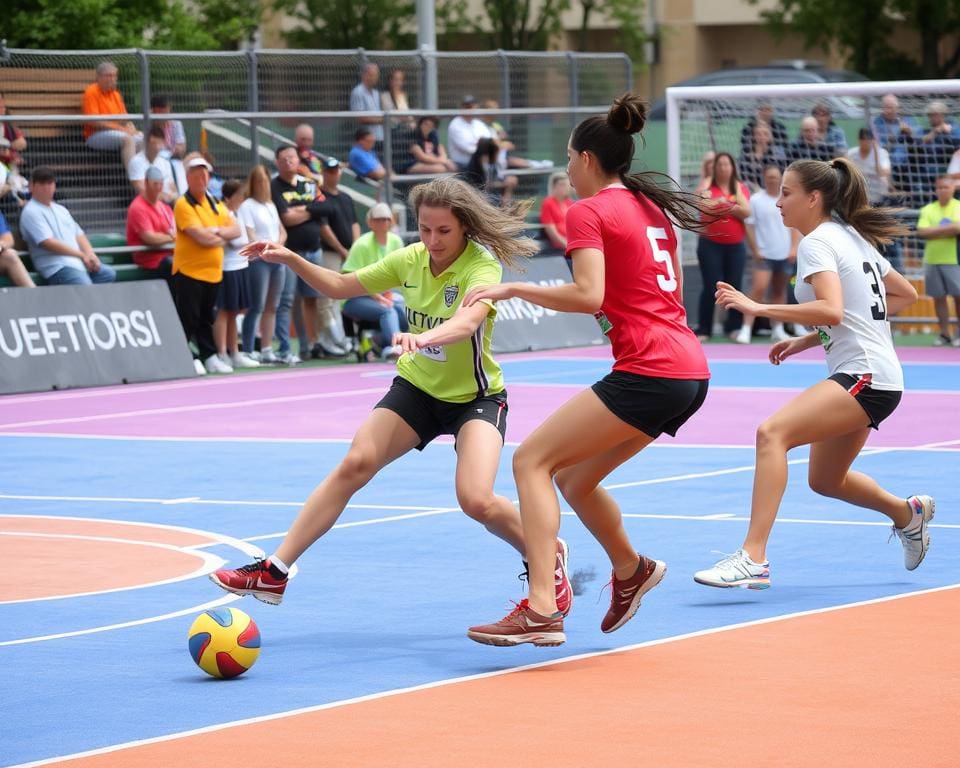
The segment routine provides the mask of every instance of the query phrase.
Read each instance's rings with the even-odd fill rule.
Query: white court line
[[[687,640],[782,622],[803,617],[842,611],[956,589],[960,584],[944,586],[835,606],[813,609],[701,630],[600,651],[577,654],[560,659],[555,659],[385,691],[342,700],[222,723],[151,738],[135,740],[111,746],[14,765],[8,768],[36,768],[58,762],[108,754],[147,745],[172,741],[233,728],[262,723],[429,690],[532,670],[558,666],[575,662],[681,642]]]
[[[80,423],[131,417],[156,415],[172,413],[177,414],[201,411],[229,409],[231,408],[336,398],[365,394],[375,394],[384,392],[382,388],[370,388],[327,392],[320,392],[297,395],[259,398],[226,402],[220,402],[112,412],[92,415],[35,420],[22,422],[0,423],[0,429],[7,429],[61,424]]]
[[[0,605],[7,605],[21,603],[73,598],[153,587],[189,580],[213,571],[225,564],[223,559],[206,552],[198,552],[173,545],[156,542],[103,536],[93,536],[74,534],[55,534],[26,531],[0,531],[0,536],[54,539],[65,539],[102,542],[138,546],[152,547],[185,554],[199,558],[202,562],[201,566],[192,572],[175,577],[157,581],[145,582],[121,587],[84,592],[52,595],[43,597],[6,600],[0,600]]]
[[[188,608],[165,614],[109,625],[48,635],[23,638],[12,640],[0,641],[0,647],[11,646],[33,643],[91,634],[149,624],[198,612],[221,606],[240,599],[241,595],[228,594],[217,599]]]

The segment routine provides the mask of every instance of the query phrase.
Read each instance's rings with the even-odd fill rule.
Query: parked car
[[[674,86],[713,86],[803,83],[826,83],[868,81],[867,77],[849,70],[824,68],[815,62],[799,61],[777,61],[764,66],[721,69],[696,76],[674,84]],[[838,116],[861,117],[863,113],[862,103],[846,97],[830,97],[832,112]],[[666,100],[662,97],[654,102],[648,115],[649,120],[666,120]]]

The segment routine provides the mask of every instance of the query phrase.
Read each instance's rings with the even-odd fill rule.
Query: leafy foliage
[[[414,3],[410,0],[276,0],[274,5],[298,22],[298,26],[284,35],[290,45],[300,48],[344,49],[363,47],[370,50],[405,49],[413,47],[415,40],[415,26]]]

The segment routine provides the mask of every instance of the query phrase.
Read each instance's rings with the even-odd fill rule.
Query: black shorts
[[[843,373],[835,373],[828,378],[838,383],[849,393],[854,397],[866,413],[870,421],[870,427],[878,429],[880,423],[894,412],[902,397],[902,392],[893,390],[876,390],[871,387],[872,374],[861,374],[855,375]]]
[[[417,433],[421,441],[416,447],[422,451],[425,446],[439,435],[449,434],[456,437],[461,427],[468,421],[476,419],[490,423],[498,429],[501,439],[505,439],[506,419],[508,408],[506,391],[477,398],[465,403],[454,403],[440,400],[426,393],[398,375],[393,380],[391,387],[384,397],[376,404],[375,408],[385,408],[396,413]]]
[[[674,437],[677,431],[702,405],[707,394],[708,380],[692,380],[660,378],[619,371],[613,371],[591,387],[593,391],[613,414],[625,422],[654,438],[665,432]]]

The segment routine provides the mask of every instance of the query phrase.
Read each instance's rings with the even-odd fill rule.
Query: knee
[[[492,492],[482,492],[474,490],[466,490],[457,492],[458,503],[465,514],[472,519],[484,525],[488,524],[492,517],[495,504],[495,497]]]
[[[758,451],[761,450],[775,447],[782,443],[783,439],[782,432],[774,420],[767,419],[758,426],[756,433],[756,446]]]
[[[555,476],[555,481],[558,488],[563,497],[573,506],[575,501],[591,493],[596,487],[593,483],[586,482],[569,469],[565,469],[558,472]]]
[[[355,489],[362,487],[372,478],[379,468],[372,454],[352,446],[335,471],[340,478]]]
[[[808,483],[811,490],[816,493],[823,496],[833,498],[839,497],[841,488],[843,483],[843,479],[831,476],[817,475],[811,472],[808,476]]]
[[[537,455],[525,444],[521,444],[517,449],[514,454],[512,462],[512,468],[515,477],[539,470],[542,463]]]

